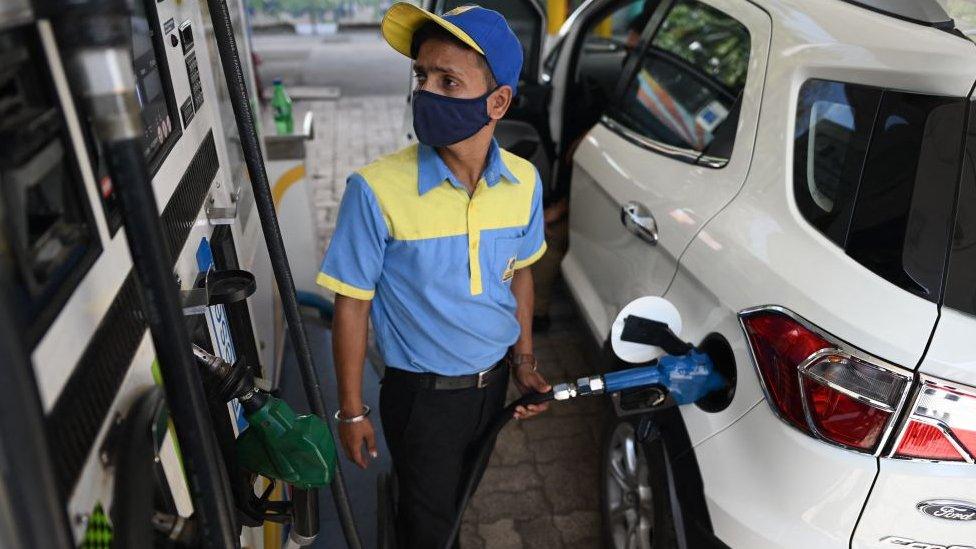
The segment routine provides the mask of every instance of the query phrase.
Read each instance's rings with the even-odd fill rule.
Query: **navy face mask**
[[[487,110],[486,100],[497,88],[479,97],[467,99],[449,97],[422,90],[414,90],[412,100],[413,123],[416,136],[421,143],[434,147],[441,147],[451,145],[470,137],[490,122]]]

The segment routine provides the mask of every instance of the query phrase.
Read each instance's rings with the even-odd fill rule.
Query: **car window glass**
[[[940,299],[958,174],[966,102],[961,98],[916,94],[823,80],[810,80],[802,85],[798,99],[793,152],[794,196],[800,212],[809,222],[864,267],[901,288],[932,301]]]
[[[877,88],[819,80],[808,80],[801,88],[798,100],[794,140],[794,188],[797,204],[804,217],[836,244],[845,246],[857,184],[860,179],[868,144],[882,92]]]
[[[695,159],[707,152],[718,131],[726,122],[734,128],[737,121],[737,102],[745,83],[750,49],[750,34],[743,25],[723,12],[691,0],[680,0],[673,5],[657,30],[636,74],[611,117],[627,128],[653,141],[691,154],[690,158]],[[727,132],[727,139],[734,139],[734,132]],[[720,148],[731,152],[731,145]]]
[[[582,102],[601,114],[612,99],[618,88],[625,62],[639,41],[640,35],[658,3],[657,0],[639,0],[619,3],[615,9],[600,19],[591,21],[585,29],[582,47],[576,67],[576,81],[581,88],[579,93],[586,99]]]
[[[648,23],[655,8],[659,4],[659,0],[636,0],[629,2],[622,3],[608,15],[595,24],[588,28],[584,38],[584,55],[589,51],[599,52],[613,45],[619,48],[635,45],[638,37]]]
[[[971,106],[966,148],[964,153],[961,179],[947,277],[944,304],[949,307],[976,316],[976,110]]]
[[[848,255],[883,278],[917,295],[936,301],[940,294],[948,244],[952,210],[958,179],[958,161],[963,132],[965,105],[964,99],[885,91],[880,105],[859,187],[846,248]]]
[[[521,76],[524,80],[532,81],[536,78],[541,52],[540,40],[543,22],[541,14],[533,6],[533,0],[478,0],[476,4],[481,7],[493,10],[502,14],[518,38],[523,48],[524,59]],[[473,4],[472,0],[444,0],[439,8],[442,14],[456,8]]]

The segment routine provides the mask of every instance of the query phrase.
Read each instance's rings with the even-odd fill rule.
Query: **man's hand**
[[[370,457],[374,459],[378,457],[376,446],[374,429],[369,419],[364,419],[366,420],[354,423],[339,423],[339,436],[341,445],[348,459],[355,463],[361,468],[365,469],[368,465],[368,460],[366,456],[363,452],[363,446],[365,445]]]
[[[550,391],[551,387],[541,374],[537,372],[531,364],[521,364],[513,368],[514,380],[516,386],[523,395],[531,392],[544,393]],[[522,406],[517,406],[514,415],[515,419],[527,419],[547,410],[548,408],[548,403]]]

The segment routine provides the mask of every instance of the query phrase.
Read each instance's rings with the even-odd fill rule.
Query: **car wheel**
[[[608,424],[605,434],[602,470],[602,512],[606,547],[614,549],[661,549],[675,547],[675,538],[664,470],[664,448],[660,439],[656,438],[638,442],[633,424],[614,417]]]

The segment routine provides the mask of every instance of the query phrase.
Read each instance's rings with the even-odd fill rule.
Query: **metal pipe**
[[[3,441],[0,445],[0,545],[9,544],[13,547],[49,547],[53,549],[66,549],[73,546],[65,509],[66,504],[59,495],[44,429],[42,407],[31,364],[15,326],[5,292],[0,290],[0,354],[3,358],[3,365],[0,369],[0,387],[5,388],[0,403],[0,430],[3,434]],[[0,280],[0,288],[5,289],[11,287],[7,281]]]
[[[302,547],[311,545],[318,535],[320,528],[318,520],[319,512],[319,504],[316,490],[309,491],[293,487],[292,494],[292,526],[288,540]]]
[[[265,240],[269,253],[289,330],[290,337],[295,350],[306,398],[313,412],[321,418],[329,418],[313,361],[309,342],[302,321],[294,282],[288,261],[272,197],[270,186],[251,107],[229,9],[225,0],[207,0],[220,57],[241,141],[243,155],[246,163]],[[330,487],[347,545],[352,549],[360,549],[362,544],[353,519],[351,507],[340,466],[337,461],[335,475]]]
[[[240,546],[228,478],[216,443],[202,383],[190,353],[191,341],[187,333],[156,203],[142,150],[142,125],[135,95],[135,82],[129,48],[131,29],[130,17],[126,9],[107,3],[92,2],[81,18],[64,16],[58,19],[64,50],[72,53],[70,65],[76,90],[86,103],[104,146],[109,172],[118,194],[130,253],[140,285],[143,309],[151,334],[164,384],[167,402],[174,422],[203,545],[221,549]]]

